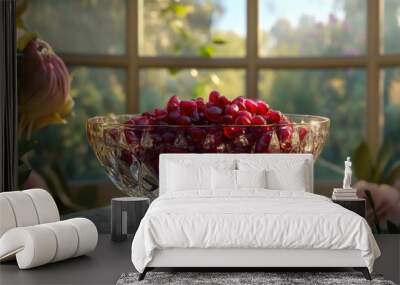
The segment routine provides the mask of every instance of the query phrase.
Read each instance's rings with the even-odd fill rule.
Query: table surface
[[[109,234],[100,234],[97,249],[88,255],[62,261],[27,270],[19,270],[16,261],[0,264],[0,285],[33,284],[115,284],[122,273],[135,271],[130,258],[130,252],[132,237],[123,242],[112,242]]]
[[[133,236],[129,236],[127,240],[123,242],[112,242],[109,232],[109,208],[103,208],[64,216],[63,218],[69,218],[78,216],[90,218],[96,225],[100,234],[98,244],[95,250],[88,255],[62,261],[27,270],[19,270],[16,261],[8,262],[0,264],[0,285],[33,284],[115,284],[122,273],[135,271],[130,257],[131,247]]]

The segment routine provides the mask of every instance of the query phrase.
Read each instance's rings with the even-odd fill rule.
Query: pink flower
[[[330,13],[329,16],[329,22],[332,26],[333,25],[337,24],[338,20],[338,19],[335,14]]]
[[[30,189],[35,188],[48,189],[48,187],[43,177],[39,174],[36,171],[32,170],[28,178],[23,185],[23,189]]]
[[[42,40],[34,38],[27,43],[23,50],[23,55],[21,61],[19,77],[19,108],[20,114],[19,123],[20,121],[19,131],[29,137],[32,131],[43,127],[49,124],[60,123],[65,123],[65,117],[71,112],[73,105],[73,101],[70,95],[70,78],[69,73],[63,61],[54,52],[48,43]]]
[[[377,216],[381,228],[386,228],[387,221],[389,220],[393,223],[399,225],[400,223],[400,192],[395,188],[391,186],[384,184],[380,185],[372,183],[370,183],[362,180],[357,182],[354,186],[357,190],[358,197],[363,198],[367,198],[365,191],[368,190],[371,194],[372,199],[374,203]],[[374,224],[375,222],[374,214],[370,204],[367,199],[367,220],[370,224]]]

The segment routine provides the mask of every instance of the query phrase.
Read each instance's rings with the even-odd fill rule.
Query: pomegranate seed
[[[206,122],[206,118],[205,117],[204,112],[198,112],[199,118],[199,122],[201,122],[205,123]]]
[[[191,115],[190,117],[193,122],[196,122],[200,120],[200,116],[198,111],[196,109]]]
[[[147,112],[142,113],[142,116],[149,118],[154,117],[155,116],[155,112],[154,111],[150,112],[149,111]]]
[[[129,129],[124,129],[124,133],[125,135],[126,141],[128,144],[132,144],[134,145],[139,143],[139,141],[133,130]]]
[[[224,127],[224,135],[229,138],[234,138],[244,133],[244,129],[239,127]]]
[[[269,110],[267,114],[268,118],[268,122],[274,123],[278,123],[281,119],[281,113],[278,111],[273,110]]]
[[[184,115],[183,115],[179,117],[178,118],[176,121],[176,122],[178,125],[182,125],[186,126],[191,124],[191,120],[188,116]]]
[[[268,112],[270,108],[268,104],[261,100],[258,100],[257,103],[257,113],[260,115],[266,115]]]
[[[204,139],[206,135],[206,131],[200,128],[190,128],[188,131],[190,135],[196,143],[197,142],[202,142]]]
[[[251,121],[252,115],[250,112],[246,111],[239,111],[237,114],[237,116],[244,116],[248,118],[249,118],[250,122]]]
[[[235,121],[234,120],[233,117],[230,115],[227,114],[223,116],[222,121],[223,124],[228,124],[226,125],[231,124]]]
[[[173,110],[178,108],[180,104],[180,100],[178,96],[174,95],[176,96],[173,96],[168,100],[167,107],[168,110]]]
[[[225,113],[232,116],[234,118],[236,117],[238,112],[239,112],[239,108],[238,105],[234,104],[230,104],[225,107]]]
[[[307,128],[303,127],[300,127],[299,134],[300,141],[301,140],[303,140],[307,134],[308,131]]]
[[[149,125],[150,123],[149,119],[145,117],[141,116],[140,116],[136,118],[135,119],[135,124],[140,126]]]
[[[254,116],[251,120],[251,124],[254,125],[265,125],[266,123],[266,121],[262,116],[258,115],[256,116]]]
[[[289,126],[284,126],[279,128],[278,133],[279,140],[282,142],[289,141],[291,138],[292,132],[292,128]]]
[[[246,107],[244,103],[242,102],[240,102],[235,104],[239,105],[238,106],[240,111],[245,111],[246,109]]]
[[[213,103],[214,104],[218,104],[219,99],[220,97],[220,93],[217,91],[212,91],[211,93],[210,91],[209,98],[209,102]]]
[[[259,139],[256,145],[255,151],[258,153],[268,153],[269,151],[268,147],[271,140],[271,134],[269,133],[264,133]]]
[[[257,114],[258,108],[257,103],[255,102],[251,99],[246,99],[245,102],[245,106],[247,110],[248,111],[253,114]]]
[[[154,132],[151,136],[153,140],[157,143],[163,142],[162,141],[163,139],[162,138],[159,134],[155,133]]]
[[[185,100],[180,102],[180,108],[182,113],[188,116],[192,115],[194,111],[198,110],[197,109],[197,105],[195,101],[187,100]]]
[[[200,97],[198,98],[196,98],[195,102],[196,100],[196,103],[198,112],[199,111],[204,111],[206,107],[206,104],[204,103],[204,99]]]
[[[214,122],[218,122],[220,119],[223,112],[222,109],[216,106],[209,106],[205,111],[205,117],[210,121]]]
[[[158,120],[166,118],[168,114],[167,110],[159,108],[156,108],[154,112],[155,114],[156,119],[160,119]]]
[[[245,98],[242,96],[240,96],[236,98],[231,102],[234,104],[244,103],[243,104],[245,103]]]
[[[226,106],[230,104],[231,103],[229,99],[224,96],[220,96],[222,97],[219,97],[218,102],[219,107],[220,107],[224,109],[225,107]]]
[[[242,115],[238,115],[235,121],[235,124],[240,125],[250,125],[251,123],[251,119],[249,117]]]
[[[126,121],[124,124],[132,126],[133,125],[135,125],[135,118],[133,118],[131,119]]]
[[[174,141],[176,136],[175,135],[173,132],[168,131],[164,133],[163,132],[162,137],[163,141],[167,143],[172,143]]]
[[[180,110],[178,109],[171,111],[168,113],[168,119],[173,125],[176,122],[181,115]]]

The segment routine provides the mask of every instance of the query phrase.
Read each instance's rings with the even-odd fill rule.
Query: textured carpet
[[[321,272],[317,273],[307,272],[281,272],[277,273],[271,272],[210,272],[148,272],[144,280],[138,282],[138,273],[133,273],[123,274],[117,282],[117,285],[129,285],[138,284],[142,285],[151,284],[156,284],[160,285],[167,284],[175,285],[194,284],[211,284],[215,285],[248,284],[287,285],[307,284],[342,285],[352,284],[356,285],[360,284],[387,285],[394,285],[394,283],[383,279],[382,277],[373,275],[373,281],[366,280],[360,272]]]

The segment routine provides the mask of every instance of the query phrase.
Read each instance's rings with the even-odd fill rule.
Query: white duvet
[[[326,197],[304,192],[248,189],[239,191],[222,193],[217,197],[213,195],[199,194],[195,191],[168,193],[154,200],[145,216],[141,222],[132,244],[132,261],[136,269],[141,273],[151,260],[155,249],[176,248],[271,248],[278,249],[282,248],[297,249],[359,249],[367,267],[372,271],[374,260],[379,256],[380,252],[369,226],[365,220],[356,214],[332,202]]]

